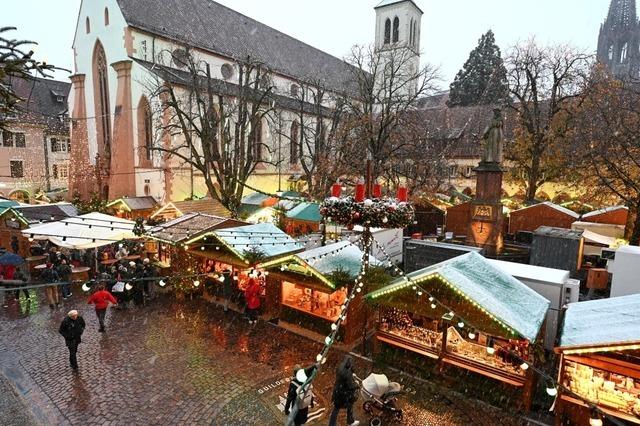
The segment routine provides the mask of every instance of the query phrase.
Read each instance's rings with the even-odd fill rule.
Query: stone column
[[[117,73],[117,88],[113,132],[113,141],[111,151],[111,160],[109,182],[109,199],[113,200],[127,196],[132,197],[136,196],[135,165],[134,154],[132,97],[131,78],[132,60],[125,60],[110,64]]]
[[[96,174],[95,173],[95,168],[91,163],[89,157],[89,145],[87,123],[85,88],[85,74],[77,74],[70,77],[74,93],[74,100],[71,115],[71,150],[69,168],[69,179],[68,198],[71,199],[77,193],[82,200],[88,200],[92,192],[96,190],[95,185]]]

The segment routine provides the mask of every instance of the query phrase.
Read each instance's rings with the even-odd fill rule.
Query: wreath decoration
[[[329,222],[337,223],[352,228],[356,225],[367,227],[380,228],[404,228],[413,224],[415,216],[415,209],[413,205],[407,202],[400,202],[396,199],[392,198],[366,199],[362,202],[356,202],[353,197],[347,197],[341,198],[335,197],[331,197],[324,200],[320,207],[320,214]]]

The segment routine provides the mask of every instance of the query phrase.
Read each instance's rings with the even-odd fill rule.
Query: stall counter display
[[[524,377],[526,373],[519,367],[517,362],[512,363],[503,359],[502,354],[509,354],[508,342],[495,342],[493,348],[493,353],[489,353],[489,347],[464,339],[455,327],[452,326],[448,328],[447,339],[447,352],[467,359],[499,369],[508,373]],[[482,335],[479,335],[479,340],[484,340]]]
[[[336,321],[340,315],[341,307],[346,300],[347,295],[345,287],[330,294],[315,290],[310,288],[284,281],[282,284],[282,304],[299,311],[305,312],[329,321]]]
[[[640,418],[640,380],[595,368],[567,360],[565,366],[563,380],[563,384],[576,394],[594,403]]]
[[[394,310],[390,310],[385,313],[381,319],[380,327],[380,331],[405,339],[426,347],[432,350],[439,351],[441,347],[442,337],[442,333],[415,325],[412,318],[405,312]]]

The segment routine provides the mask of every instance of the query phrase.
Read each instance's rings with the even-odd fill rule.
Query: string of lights
[[[469,335],[475,334],[474,330],[481,330],[482,328],[475,325],[460,315],[455,313],[454,310],[436,298],[421,285],[406,275],[398,266],[389,255],[383,245],[381,244],[372,236],[373,244],[380,249],[389,265],[397,273],[409,284],[419,299],[424,296],[428,297],[431,309],[435,309],[439,306],[443,307],[450,315],[452,323],[455,316],[459,319],[457,326],[461,329],[467,328],[470,330]],[[556,380],[556,378],[545,371],[539,368],[532,362],[521,357],[518,353],[507,348],[502,348],[521,363],[520,368],[524,371],[529,369],[540,376],[545,381],[547,394],[552,397],[556,397],[559,389],[570,395],[583,401],[593,410],[597,411],[601,416],[606,417],[614,423],[622,426],[624,425],[610,416],[596,406],[594,402],[587,399],[577,394]],[[493,348],[488,347],[487,351],[490,355],[495,351]],[[492,315],[491,319],[496,319]]]

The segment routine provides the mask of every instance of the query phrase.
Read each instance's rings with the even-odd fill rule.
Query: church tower
[[[637,17],[635,0],[612,0],[606,20],[601,26],[598,43],[597,60],[604,65],[617,77],[623,79],[640,77],[640,27]]]
[[[423,12],[413,0],[384,0],[375,7],[376,17],[375,51],[380,58],[383,67],[391,61],[397,61],[400,57],[404,68],[403,73],[409,76],[415,76],[420,69],[420,44],[421,24]],[[416,87],[412,86],[410,90],[416,91]],[[380,80],[377,84],[384,84]]]

